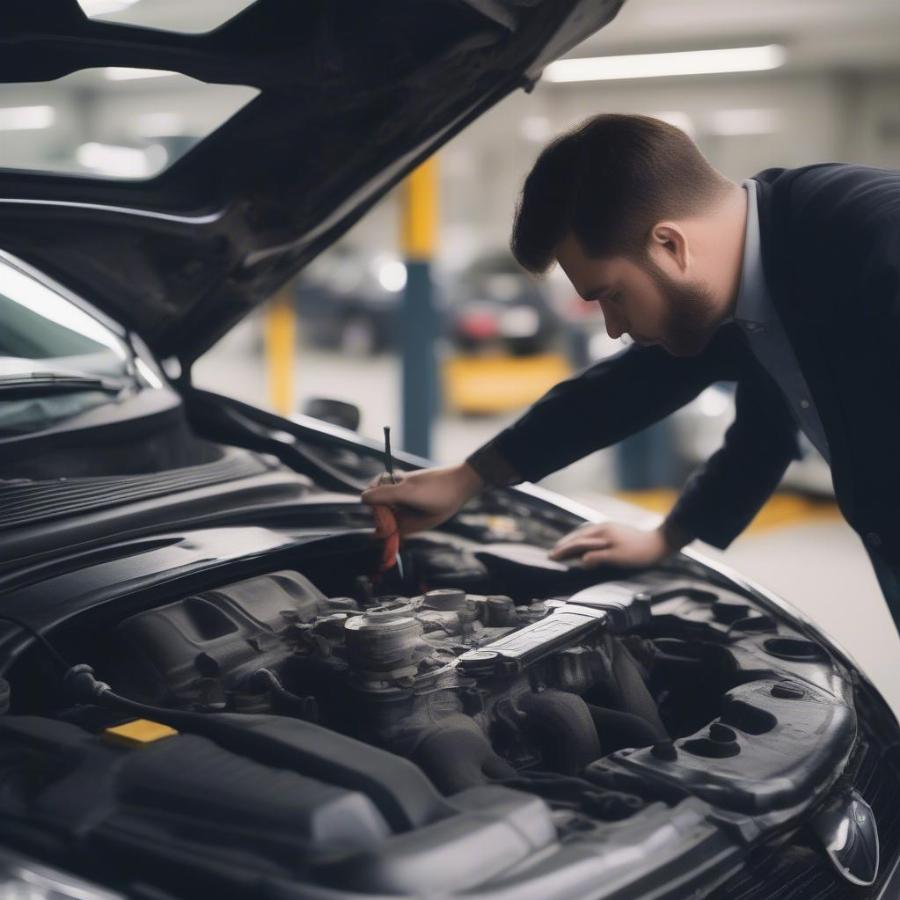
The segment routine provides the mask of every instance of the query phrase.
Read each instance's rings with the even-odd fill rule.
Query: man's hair
[[[709,164],[693,141],[682,130],[652,117],[601,113],[550,143],[541,153],[525,181],[516,210],[510,247],[518,262],[531,273],[544,273],[554,261],[557,245],[571,232],[588,255],[595,258],[620,254],[643,257],[650,231],[657,221],[699,213],[720,197],[729,182]]]

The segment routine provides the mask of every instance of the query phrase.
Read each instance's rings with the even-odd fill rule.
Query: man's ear
[[[686,235],[683,229],[676,223],[669,221],[662,221],[653,226],[650,233],[648,251],[656,263],[667,272],[677,271],[682,274],[686,272],[690,263],[690,254]]]

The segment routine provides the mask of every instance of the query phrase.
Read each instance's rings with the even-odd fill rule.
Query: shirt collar
[[[765,324],[769,318],[765,302],[766,288],[761,253],[761,246],[757,202],[757,184],[752,178],[743,182],[743,186],[747,193],[747,213],[744,248],[740,284],[734,310],[734,320],[739,323]]]

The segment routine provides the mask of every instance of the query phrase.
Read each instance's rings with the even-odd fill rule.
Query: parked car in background
[[[463,271],[447,281],[445,312],[447,339],[441,372],[444,406],[447,411],[473,415],[504,413],[519,410],[536,400],[554,385],[571,373],[564,336],[564,324],[554,308],[546,285],[525,273],[506,250],[481,256]]]
[[[365,356],[396,349],[398,342],[398,328],[402,294],[406,281],[406,267],[400,259],[386,254],[370,254],[351,244],[340,244],[325,252],[295,279],[293,290],[302,339],[312,346],[337,350],[358,356]]]
[[[560,332],[560,319],[550,304],[544,284],[525,273],[508,252],[500,251],[480,257],[450,281],[447,290],[448,333],[455,350],[464,354],[500,352],[518,356],[532,355],[556,348]]]

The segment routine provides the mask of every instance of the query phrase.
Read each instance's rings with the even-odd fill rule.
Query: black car
[[[251,84],[261,92],[244,110],[163,172],[142,182],[0,171],[0,676],[0,882],[4,896],[103,898],[516,898],[895,898],[900,822],[897,721],[852,660],[786,603],[691,552],[648,571],[581,570],[548,561],[546,548],[595,513],[533,486],[485,492],[443,527],[406,540],[399,565],[379,575],[383,551],[357,493],[382,467],[381,449],[347,431],[307,418],[285,419],[191,385],[191,361],[338,236],[412,166],[512,89],[533,83],[543,65],[613,17],[617,2],[528,0],[300,4],[261,0],[212,33],[187,36],[88,20],[71,1],[6,8],[0,62],[5,81],[48,81],[87,66],[165,67],[210,82]],[[402,456],[397,465],[408,470],[425,462]]]
[[[515,356],[529,355],[553,349],[559,337],[561,322],[551,305],[545,288],[519,268],[509,253],[495,253],[480,257],[454,279],[449,291],[448,306],[449,330],[454,346],[463,353],[506,352]]]
[[[406,279],[406,267],[400,260],[389,256],[371,256],[355,246],[343,245],[322,255],[298,277],[294,285],[293,295],[303,337],[308,344],[354,356],[367,356],[398,348],[402,294]]]

